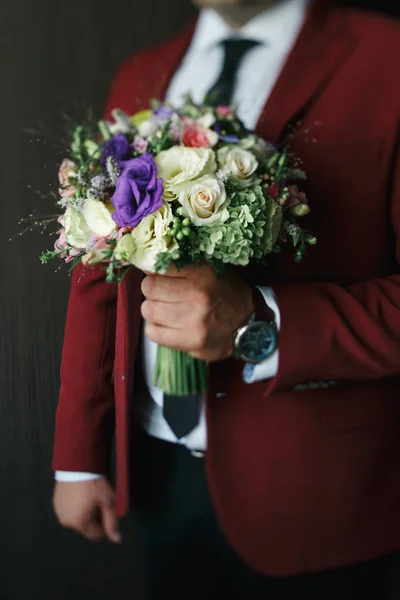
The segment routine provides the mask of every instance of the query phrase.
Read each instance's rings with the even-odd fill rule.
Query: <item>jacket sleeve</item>
[[[113,369],[115,345],[117,285],[105,283],[105,272],[99,267],[85,267],[80,264],[73,271],[63,347],[61,367],[61,385],[57,412],[53,464],[54,470],[83,471],[103,474],[107,473],[114,428],[114,412]]]
[[[107,474],[114,431],[114,397],[113,370],[115,350],[117,294],[117,284],[106,283],[104,270],[99,266],[85,267],[80,263],[73,271],[67,315],[61,366],[61,384],[57,411],[53,458],[53,469],[57,471],[80,471],[101,474]],[[126,110],[133,108],[131,99],[135,94],[134,90],[135,82],[134,72],[137,57],[126,60],[118,70],[115,76],[105,103],[104,117],[111,119],[111,110],[115,108]]]
[[[326,282],[284,284],[272,285],[281,315],[281,326],[279,344],[279,365],[276,377],[269,382],[267,393],[283,391],[298,384],[316,381],[337,381],[358,382],[400,376],[400,276],[398,272],[388,277],[368,281],[345,287]],[[396,238],[396,262],[400,265],[400,162],[399,153],[395,156],[392,183],[391,221]]]

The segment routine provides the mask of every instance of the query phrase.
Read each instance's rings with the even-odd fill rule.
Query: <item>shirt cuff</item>
[[[275,377],[278,371],[279,355],[279,351],[277,348],[276,351],[268,358],[256,365],[248,363],[245,366],[243,370],[243,378],[245,382],[250,384],[259,381],[269,379]],[[273,290],[269,287],[258,287],[264,298],[266,304],[274,312],[274,318],[278,333],[280,330],[280,313]]]
[[[81,482],[95,480],[103,477],[103,475],[91,473],[84,472],[62,471],[55,471],[55,480],[61,482]]]

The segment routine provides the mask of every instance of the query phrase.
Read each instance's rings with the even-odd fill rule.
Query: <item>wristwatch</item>
[[[273,319],[266,321],[257,319],[258,316],[257,305],[260,306],[259,297],[255,303],[256,311],[250,317],[246,323],[235,331],[234,338],[234,357],[242,360],[247,363],[257,364],[270,357],[276,350],[278,346],[278,333],[276,325]],[[265,307],[265,302],[263,298],[262,299]],[[258,294],[262,294],[257,290]]]

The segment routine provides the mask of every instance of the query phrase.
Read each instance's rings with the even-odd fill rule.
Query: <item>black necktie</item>
[[[197,425],[199,421],[202,398],[202,395],[179,396],[175,396],[164,393],[163,400],[163,416],[178,439],[182,438],[193,430]]]
[[[242,60],[247,52],[259,44],[259,42],[248,39],[236,39],[234,38],[223,41],[222,44],[224,51],[224,61],[222,70],[217,80],[205,96],[205,103],[212,106],[225,105],[229,105],[232,100],[235,87],[238,69]]]

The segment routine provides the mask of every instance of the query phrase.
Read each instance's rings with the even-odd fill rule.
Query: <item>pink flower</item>
[[[181,123],[186,126],[188,127],[191,126],[195,126],[196,124],[196,120],[193,118],[186,115],[183,115],[181,118]]]
[[[138,153],[143,154],[147,152],[148,146],[148,140],[141,136],[136,136],[133,141],[132,146]]]
[[[182,142],[185,146],[189,147],[204,148],[209,148],[211,144],[205,129],[197,125],[194,125],[185,127],[182,137]]]
[[[54,249],[56,252],[60,250],[66,250],[68,245],[66,237],[66,235],[64,227],[64,217],[62,214],[57,220],[62,226],[58,233],[59,233],[59,238],[55,241],[54,245]],[[61,257],[64,258],[64,256]]]
[[[219,118],[222,118],[231,117],[233,113],[232,114],[232,109],[228,106],[221,105],[217,107],[216,108],[216,113]]]
[[[288,185],[289,199],[287,204],[287,208],[290,208],[299,204],[308,204],[308,200],[305,193],[300,191],[297,185]]]
[[[105,241],[105,237],[99,237],[96,241],[93,247],[94,250],[100,250],[105,249],[109,247],[109,244]]]
[[[60,258],[65,260],[66,263],[73,261],[76,256],[80,253],[80,250],[76,248],[71,248],[68,243],[67,240],[64,228],[59,231],[59,237],[56,241],[54,245],[54,249],[56,252],[63,251],[60,255]],[[66,250],[69,249],[68,256]]]
[[[58,222],[63,226],[59,231],[59,235],[58,239],[54,242],[54,248],[55,252],[64,251],[60,254],[60,258],[65,260],[66,264],[70,262],[79,254],[80,250],[76,248],[71,248],[68,244],[64,227],[64,216],[62,215],[58,218]],[[67,256],[66,250],[69,249],[69,252]]]
[[[118,229],[117,236],[117,241],[118,241],[122,238],[124,234],[129,232],[133,230],[135,228],[131,227],[122,227]]]
[[[71,184],[71,179],[74,179],[76,176],[76,167],[75,163],[68,159],[64,159],[60,167],[58,175],[59,179],[60,186],[59,191],[60,196],[64,198],[73,196],[77,191],[77,187]]]
[[[82,256],[82,263],[85,265],[91,264],[95,264],[101,262],[108,262],[109,260],[108,252],[103,252],[104,250],[108,251],[110,247],[108,243],[105,241],[106,237],[100,237],[96,239],[96,240],[90,251]]]
[[[57,252],[61,250],[65,251],[67,249],[68,245],[66,236],[64,228],[61,228],[59,232],[59,236],[57,240],[55,241],[54,246],[54,250]],[[60,257],[64,258],[66,254],[60,256]]]

